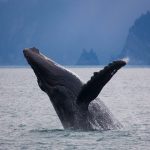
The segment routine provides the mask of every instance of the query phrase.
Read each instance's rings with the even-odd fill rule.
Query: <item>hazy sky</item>
[[[42,18],[41,22],[45,25],[41,26],[44,27],[41,32],[41,37],[40,41],[46,46],[38,45],[42,48],[47,48],[52,49],[56,51],[62,51],[66,53],[71,51],[70,55],[77,55],[74,51],[80,51],[84,48],[89,49],[93,48],[99,55],[103,55],[103,52],[108,53],[111,55],[111,53],[115,52],[119,53],[122,49],[130,27],[132,26],[134,22],[142,13],[146,13],[146,11],[150,10],[150,0],[0,0],[0,5],[9,3],[10,1],[13,6],[13,2],[18,3],[18,5],[14,7],[14,11],[18,10],[18,15],[20,11],[22,15],[22,13],[27,13],[32,16],[33,14],[37,13],[37,18]],[[35,24],[38,19],[32,18],[35,19]],[[45,39],[49,39],[48,43]]]

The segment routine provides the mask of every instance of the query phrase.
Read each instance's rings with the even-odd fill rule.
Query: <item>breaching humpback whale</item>
[[[121,127],[121,124],[113,116],[109,110],[103,102],[97,97],[101,90],[117,71],[127,63],[122,60],[115,61],[109,64],[103,69],[98,72],[95,72],[91,79],[87,83],[83,83],[75,74],[61,66],[56,63],[42,54],[40,53],[38,49],[33,47],[34,48],[28,48],[23,50],[24,55],[36,75],[38,84],[42,91],[44,91],[49,97],[53,105],[55,110],[59,117],[62,124],[65,129],[84,130],[103,130],[116,129]]]

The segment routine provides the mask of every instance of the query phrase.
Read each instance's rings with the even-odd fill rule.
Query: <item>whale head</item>
[[[69,126],[72,126],[74,119],[75,110],[76,112],[74,105],[76,105],[75,101],[80,91],[83,84],[79,78],[74,74],[56,63],[39,52],[39,50],[33,47],[34,48],[27,48],[23,50],[24,55],[28,62],[32,68],[37,78],[38,84],[41,89],[42,90],[47,93],[62,123],[65,128]]]

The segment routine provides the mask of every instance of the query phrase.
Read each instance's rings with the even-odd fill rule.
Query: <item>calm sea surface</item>
[[[125,68],[119,71],[105,87],[99,96],[110,109],[116,118],[125,126],[119,130],[114,130],[102,132],[98,131],[90,132],[63,130],[62,126],[53,108],[47,95],[40,90],[37,84],[35,76],[31,69],[27,68],[0,68],[0,150],[24,150],[28,149],[35,150],[45,149],[54,150],[70,150],[74,149],[83,150],[99,149],[120,150],[150,150],[150,68]],[[69,68],[81,77],[82,80],[87,81],[94,71],[98,71],[100,68]]]

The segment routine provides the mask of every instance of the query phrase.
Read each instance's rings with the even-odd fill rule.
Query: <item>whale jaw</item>
[[[23,52],[25,57],[32,68],[37,78],[38,83],[40,87],[45,92],[49,82],[49,86],[52,86],[54,81],[49,79],[51,79],[52,78],[48,78],[50,74],[50,69],[51,63],[50,61],[48,62],[43,55],[40,54],[38,49],[34,48],[30,48],[28,49],[24,49]]]

